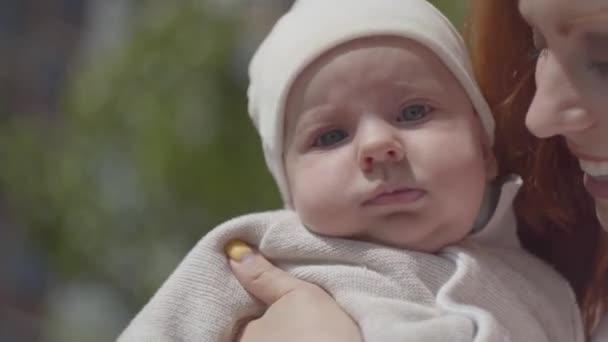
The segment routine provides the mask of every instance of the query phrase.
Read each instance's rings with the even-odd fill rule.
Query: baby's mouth
[[[420,189],[402,187],[400,188],[394,188],[390,189],[386,188],[377,190],[370,198],[363,203],[363,205],[381,205],[402,204],[406,204],[414,202],[421,198],[426,193]]]

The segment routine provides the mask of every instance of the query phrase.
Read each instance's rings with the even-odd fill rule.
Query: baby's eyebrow
[[[326,104],[322,104],[308,109],[298,114],[298,118],[293,129],[295,134],[304,130],[312,126],[315,126],[331,119],[334,114],[331,106]]]
[[[312,124],[316,123],[320,121],[326,120],[332,117],[334,112],[332,106],[327,104],[321,104],[308,109],[300,113],[298,123]]]
[[[443,87],[438,87],[438,81],[436,77],[429,77],[421,78],[417,77],[415,81],[396,81],[392,84],[397,87],[401,91],[406,93],[415,94],[419,93],[426,94],[435,94],[439,91],[442,91]]]

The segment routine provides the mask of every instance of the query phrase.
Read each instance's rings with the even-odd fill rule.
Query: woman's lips
[[[586,173],[584,175],[584,185],[588,192],[594,197],[602,199],[608,199],[608,178],[604,177],[600,178],[592,176]]]
[[[594,157],[585,156],[585,159],[579,156],[579,163],[581,168],[584,173],[584,186],[590,194],[596,198],[608,199],[608,163],[605,159]]]

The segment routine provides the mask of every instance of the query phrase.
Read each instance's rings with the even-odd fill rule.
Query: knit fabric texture
[[[200,241],[121,335],[118,342],[233,342],[239,328],[246,322],[263,314],[265,307],[244,290],[230,271],[223,247],[230,239],[239,238],[255,246],[276,265],[299,278],[319,285],[333,296],[338,303],[358,324],[365,342],[421,341],[484,342],[578,342],[584,340],[581,320],[573,293],[565,280],[546,264],[522,250],[516,237],[514,217],[510,208],[520,182],[514,181],[504,185],[495,213],[485,227],[456,246],[447,247],[434,255],[392,248],[366,242],[324,237],[312,233],[302,226],[296,214],[288,210],[252,214],[234,219],[217,227]]]

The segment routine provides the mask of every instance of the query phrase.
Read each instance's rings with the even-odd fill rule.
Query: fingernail
[[[242,262],[248,259],[253,255],[253,251],[251,247],[245,243],[239,240],[231,240],[225,245],[224,249],[229,258],[237,262]]]

